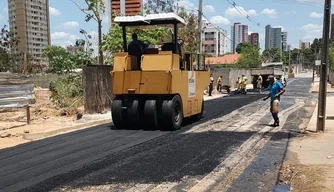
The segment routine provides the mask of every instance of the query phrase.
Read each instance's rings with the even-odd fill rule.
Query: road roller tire
[[[125,122],[124,118],[124,114],[122,109],[123,105],[122,99],[114,99],[112,103],[112,107],[111,112],[112,112],[111,114],[113,123],[117,129],[123,129],[124,127],[124,122]]]
[[[142,121],[143,121],[144,129],[153,129],[157,128],[158,124],[157,106],[157,104],[156,100],[146,100],[144,106],[144,111]]]
[[[177,130],[181,128],[181,126],[183,119],[183,110],[182,101],[180,97],[181,96],[175,95],[172,99],[168,100],[164,100],[162,106],[162,124],[164,127],[165,128],[171,130]]]
[[[137,100],[133,100],[130,105],[127,109],[127,129],[134,129],[138,128],[138,127],[140,123],[140,118],[139,105],[139,101]]]
[[[191,116],[191,119],[194,121],[198,121],[203,117],[204,107],[204,102],[202,99],[202,105],[201,112],[198,114]]]

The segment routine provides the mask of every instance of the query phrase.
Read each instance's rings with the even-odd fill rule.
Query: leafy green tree
[[[73,69],[75,68],[75,65],[72,59],[72,55],[64,48],[60,46],[49,46],[44,49],[43,54],[44,57],[48,58],[49,62],[49,69],[51,72],[59,74],[68,73]]]
[[[199,32],[198,28],[197,27],[197,15],[193,13],[189,13],[184,9],[182,7],[179,13],[179,16],[185,20],[186,25],[185,27],[180,29],[179,32],[179,37],[177,38],[183,39],[185,43],[185,50],[188,52],[193,53],[197,53],[199,41],[197,36]]]
[[[192,13],[187,13],[185,10],[181,11],[178,15],[183,18],[186,22],[186,26],[179,30],[178,38],[184,40],[185,44],[185,50],[189,52],[196,53],[197,49],[198,41],[196,37],[198,31],[197,28],[197,16]],[[156,27],[153,29],[148,30],[128,27],[127,30],[127,42],[131,41],[131,33],[137,33],[139,39],[145,42],[152,44],[161,44],[165,42],[172,42],[172,32],[168,28],[162,27]],[[104,35],[102,44],[103,50],[111,52],[112,54],[120,52],[123,50],[123,45],[122,28],[116,24],[114,24],[108,34]]]
[[[75,46],[80,47],[84,47],[86,45],[86,41],[83,39],[76,39],[75,42]]]
[[[329,62],[329,68],[332,70],[334,70],[334,45],[333,44],[329,46],[329,56],[328,54]]]
[[[91,52],[95,51],[90,47],[92,47],[92,43],[91,42],[92,36],[85,31],[84,29],[80,29],[79,33],[80,32],[83,36],[84,34],[85,40],[80,40],[80,42],[77,42],[81,44],[81,46],[85,46],[86,53],[87,52]]]
[[[98,48],[99,62],[100,64],[104,64],[103,56],[102,43],[102,17],[106,10],[104,2],[104,0],[84,0],[86,4],[87,7],[85,8],[81,7],[75,0],[69,0],[71,1],[76,4],[76,5],[82,12],[86,14],[86,16],[85,21],[88,22],[92,19],[96,21],[98,25]]]
[[[313,41],[312,45],[311,43],[311,49],[314,50],[315,53],[319,53],[320,49],[321,50],[323,42],[322,43],[322,38],[315,38]]]
[[[127,31],[127,42],[130,42],[132,33],[136,33],[137,34],[139,39],[145,42],[152,44],[158,44],[162,42],[162,41],[166,39],[171,39],[167,37],[172,35],[168,33],[170,31],[166,28],[161,27],[157,27],[153,29],[147,30],[146,29],[132,28],[129,27]],[[113,53],[117,53],[122,51],[123,49],[123,43],[122,28],[119,26],[115,24],[112,28],[107,35],[104,36],[103,43],[103,50],[107,50]]]
[[[0,72],[13,71],[14,69],[15,62],[17,59],[15,55],[10,53],[10,50],[14,48],[18,45],[19,41],[20,40],[16,37],[16,33],[12,32],[13,31],[8,30],[6,25],[4,25],[0,32]]]
[[[246,47],[242,48],[241,53],[240,51],[241,56],[238,61],[236,65],[236,67],[241,68],[256,68],[260,66],[261,62],[260,56],[259,49],[254,46],[244,46]]]
[[[263,51],[262,56],[262,60],[265,61],[269,60],[271,62],[280,62],[281,60],[280,49],[278,48],[272,48],[274,49],[270,49]]]
[[[239,55],[242,51],[242,49],[252,47],[253,47],[255,46],[247,42],[241,42],[243,43],[239,43],[236,48],[236,51]]]

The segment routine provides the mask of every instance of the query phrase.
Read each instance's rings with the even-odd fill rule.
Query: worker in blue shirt
[[[285,91],[285,90],[282,84],[278,81],[276,81],[274,76],[270,75],[268,78],[269,84],[270,82],[269,89],[269,95],[262,100],[266,101],[269,97],[271,100],[270,110],[272,114],[274,120],[274,124],[271,126],[277,127],[275,126],[279,126],[278,107],[280,99],[280,97]]]

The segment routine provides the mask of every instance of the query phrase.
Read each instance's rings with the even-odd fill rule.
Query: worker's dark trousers
[[[212,96],[213,87],[213,83],[210,83],[209,88],[209,96]]]
[[[278,113],[272,113],[272,116],[275,121],[276,124],[279,120],[278,115]]]
[[[217,86],[217,91],[220,92],[221,90],[221,85],[219,83]]]

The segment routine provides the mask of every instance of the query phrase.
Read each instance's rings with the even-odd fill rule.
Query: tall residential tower
[[[231,26],[231,40],[232,38],[231,47],[231,51],[232,53],[236,53],[236,48],[238,44],[244,42],[248,42],[248,26],[246,25],[242,25],[242,24],[238,22],[233,24],[235,25]]]
[[[257,48],[260,48],[259,41],[259,33],[251,33],[249,36],[249,43],[253,45]]]
[[[8,0],[9,24],[10,29],[16,32],[19,39],[19,43],[17,47],[12,51],[16,54],[20,55],[22,58],[27,57],[31,58],[31,62],[35,64],[47,64],[47,61],[42,57],[43,49],[47,46],[51,44],[50,39],[50,33],[49,10],[49,0]],[[23,69],[25,62],[20,62],[17,67],[20,69]]]
[[[282,29],[280,28],[273,28],[269,25],[268,24],[265,28],[265,50],[271,49],[273,48],[277,48],[281,49],[282,47]]]

